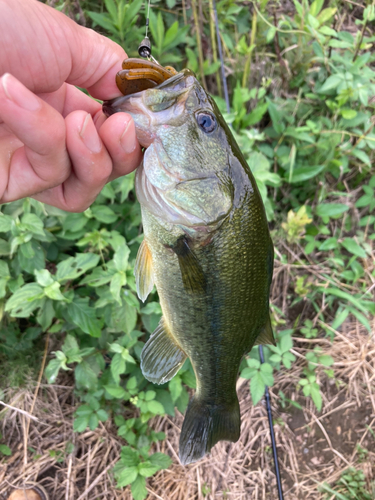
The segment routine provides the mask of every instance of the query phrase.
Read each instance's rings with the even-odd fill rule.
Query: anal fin
[[[275,346],[276,344],[272,328],[270,316],[268,314],[268,318],[265,326],[261,332],[258,336],[254,344],[255,345],[265,345],[270,344]]]
[[[172,379],[182,366],[187,356],[177,343],[169,332],[167,327],[163,318],[162,318],[158,326],[144,346],[141,356],[141,367],[143,374],[147,380],[156,384],[162,384]]]
[[[153,288],[154,282],[151,253],[148,247],[146,240],[144,239],[141,244],[138,251],[134,268],[134,273],[136,284],[138,297],[144,302]]]

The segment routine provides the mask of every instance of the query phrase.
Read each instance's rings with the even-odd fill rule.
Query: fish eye
[[[201,129],[207,134],[213,132],[217,127],[217,122],[215,117],[212,113],[206,112],[201,112],[196,115],[197,122]]]

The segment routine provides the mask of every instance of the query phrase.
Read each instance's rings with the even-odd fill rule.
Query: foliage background
[[[266,349],[266,363],[261,365],[256,347],[241,365],[241,376],[249,381],[253,404],[260,402],[266,384],[272,387],[275,378],[295,369],[296,357],[292,337],[310,341],[298,379],[294,383],[298,401],[278,391],[279,404],[297,408],[311,400],[319,412],[324,407],[323,380],[335,380],[334,359],[313,342],[322,338],[334,343],[346,321],[356,319],[370,335],[375,313],[374,231],[375,225],[375,173],[372,167],[375,145],[373,114],[375,82],[373,43],[374,3],[368,2],[358,7],[354,2],[320,0],[282,5],[264,0],[256,2],[221,0],[217,5],[231,99],[231,112],[226,114],[223,102],[211,2],[160,0],[151,2],[150,25],[154,56],[162,63],[193,69],[218,102],[254,174],[263,198],[275,245],[276,262],[288,270],[288,280],[281,283],[277,272],[273,286],[280,291],[271,305],[278,346]],[[119,489],[130,484],[134,500],[147,497],[146,478],[171,465],[171,457],[155,450],[155,444],[166,437],[148,424],[154,417],[184,413],[195,378],[189,362],[170,383],[157,387],[145,380],[139,366],[141,348],[160,320],[161,312],[155,290],[145,304],[138,302],[132,269],[142,237],[140,211],[134,192],[134,174],[109,183],[86,212],[72,215],[29,199],[0,206],[0,375],[4,398],[8,387],[24,384],[26,370],[47,351],[51,354],[44,374],[52,384],[63,371],[74,373],[76,406],[74,425],[75,432],[93,431],[104,422],[113,421],[124,447],[112,473]],[[100,2],[84,0],[73,2],[53,2],[54,7],[122,44],[130,56],[136,56],[137,47],[144,35],[144,1],[105,0]],[[355,472],[348,474],[358,489],[351,493],[347,474],[329,487],[337,498],[373,498],[371,490]],[[5,461],[12,452],[4,436],[0,449]]]

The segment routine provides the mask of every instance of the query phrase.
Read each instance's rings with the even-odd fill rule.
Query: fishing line
[[[279,500],[284,500],[281,479],[277,451],[273,422],[271,404],[269,390],[267,386],[265,386],[265,398],[268,418],[270,433],[273,455]],[[230,107],[228,91],[226,78],[224,66],[224,62],[221,41],[215,0],[212,0],[215,19],[216,32],[221,66],[221,73],[227,112],[230,113]],[[264,363],[263,345],[259,345],[259,354],[261,363]]]

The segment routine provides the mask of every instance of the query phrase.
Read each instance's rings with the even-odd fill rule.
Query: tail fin
[[[240,433],[240,415],[239,404],[237,398],[231,406],[210,405],[196,396],[191,401],[187,409],[181,432],[179,446],[179,456],[181,464],[184,465],[195,462],[204,457],[218,441],[225,440],[235,442],[239,439]]]

